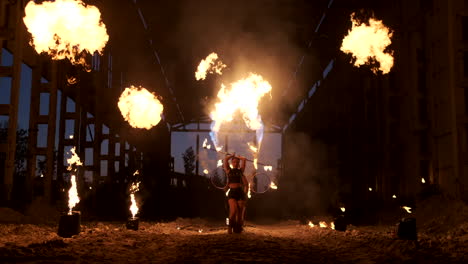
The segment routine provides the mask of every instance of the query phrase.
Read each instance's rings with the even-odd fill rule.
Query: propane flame
[[[402,206],[403,209],[406,210],[407,213],[412,213],[412,210],[411,212],[412,208],[407,206]]]
[[[211,131],[210,135],[216,148],[218,148],[218,140],[217,135],[223,123],[230,122],[234,119],[234,114],[238,112],[240,113],[246,125],[249,129],[256,130],[256,135],[258,147],[256,148],[260,148],[263,137],[263,123],[258,111],[259,100],[266,94],[270,93],[272,88],[268,81],[264,80],[262,76],[251,73],[248,77],[230,84],[229,88],[222,84],[217,96],[218,100],[210,114],[212,120]]]
[[[347,210],[346,209],[345,207],[342,207],[340,208],[343,213]]]
[[[272,166],[264,166],[264,171],[272,171]]]
[[[205,59],[201,61],[197,68],[197,73],[196,71],[195,76],[196,80],[204,80],[206,77],[207,73],[216,73],[220,75],[222,75],[222,70],[227,66],[221,62],[218,58],[217,54],[213,52],[213,53],[209,54]]]
[[[249,142],[247,143],[251,151],[254,151],[252,152],[256,153],[258,152],[258,148],[254,145],[251,143]]]
[[[250,200],[251,197],[251,185],[252,184],[248,183],[248,191],[247,195]]]
[[[203,148],[207,149],[211,149],[211,145],[209,144],[207,144],[207,140],[205,137],[205,140],[203,142]]]
[[[163,110],[163,106],[154,94],[142,87],[137,88],[132,85],[130,88],[126,88],[121,95],[119,99],[118,106],[124,119],[129,122],[132,127],[150,129],[155,126],[160,122]]]
[[[29,1],[25,8],[25,16],[23,19],[28,31],[32,34],[32,39],[30,45],[34,47],[37,53],[48,53],[53,60],[69,59],[72,64],[79,64],[87,66],[85,60],[86,53],[93,54],[95,51],[101,54],[104,48],[109,39],[105,25],[101,20],[101,15],[99,9],[94,6],[85,4],[80,0],[56,0],[53,2],[47,1],[37,4],[33,1]]]
[[[320,227],[323,228],[327,228],[328,227],[326,222],[324,221],[320,221],[319,224]]]
[[[222,167],[223,165],[223,161],[222,160],[218,160],[217,165],[217,167]]]
[[[335,226],[334,222],[331,222],[330,227],[331,225],[331,229],[335,230]]]
[[[68,80],[67,81],[68,85],[73,85],[77,83],[78,82],[76,78],[74,77],[70,77],[66,79]]]
[[[421,181],[423,184],[426,183],[425,179],[423,178],[421,178]]]
[[[378,69],[375,65],[372,70],[375,74],[379,69],[384,74],[389,73],[394,64],[393,52],[385,53],[385,49],[391,44],[391,38],[393,34],[390,29],[383,24],[381,20],[377,20],[373,18],[369,19],[368,23],[363,23],[357,20],[354,13],[351,14],[352,28],[344,38],[340,50],[346,53],[351,54],[355,59],[354,65],[358,67],[365,64],[370,64],[374,61],[379,62],[380,66]]]
[[[70,215],[72,214],[72,210],[80,201],[78,194],[77,187],[76,179],[75,175],[72,175],[71,178],[71,186],[68,193],[69,198],[68,203],[69,210],[68,214]]]
[[[278,189],[278,186],[273,182],[270,183],[270,188],[274,190]]]
[[[308,222],[308,226],[312,228],[312,227],[316,226],[310,221]]]
[[[134,182],[130,187],[130,191],[131,205],[129,209],[130,209],[132,216],[134,219],[139,210],[138,206],[135,199],[135,194],[138,190],[139,192],[139,186],[140,182]]]
[[[75,148],[74,146],[71,150],[72,156],[66,160],[68,161],[66,162],[70,165],[66,168],[70,171],[73,170],[73,165],[80,166],[82,165],[82,161],[81,163],[79,156],[76,153]]]
[[[209,172],[206,168],[205,170],[204,168],[203,173],[207,175],[208,173],[209,175]]]

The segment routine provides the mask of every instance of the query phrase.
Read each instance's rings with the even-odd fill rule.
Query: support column
[[[56,108],[57,96],[57,62],[53,60],[51,67],[51,76],[52,78],[49,83],[49,104],[47,134],[46,164],[46,170],[44,182],[44,193],[47,201],[51,202],[52,194],[52,180],[54,172],[54,154],[56,126],[57,106]]]

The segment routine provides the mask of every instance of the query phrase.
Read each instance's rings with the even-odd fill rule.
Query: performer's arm
[[[230,170],[229,161],[232,157],[233,159],[233,155],[226,155],[225,159],[224,160],[223,167],[225,172],[228,173],[229,173]]]
[[[240,160],[241,162],[242,160],[241,167],[242,168],[240,168],[243,173],[245,171],[246,163],[246,158],[242,156],[238,156],[238,157]]]

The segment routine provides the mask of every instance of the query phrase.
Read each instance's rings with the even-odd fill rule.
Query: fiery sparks
[[[230,191],[230,189],[228,189],[225,194],[226,194],[226,196],[227,198]]]
[[[370,191],[374,190],[370,187],[367,189]]]
[[[247,195],[250,200],[251,197],[251,185],[252,184],[248,183],[248,191]]]
[[[412,213],[412,210],[411,212],[412,208],[407,206],[402,206],[403,209],[406,210],[407,213]]]
[[[207,175],[208,173],[209,175],[209,172],[206,168],[205,170],[204,168],[203,173]]]
[[[130,194],[131,204],[130,209],[132,216],[134,219],[139,210],[138,206],[135,199],[135,193],[139,190],[139,186],[140,182],[134,182],[130,187]]]
[[[327,228],[328,226],[326,222],[324,221],[320,221],[319,224],[320,227],[323,228]]]
[[[309,220],[308,225],[309,227],[313,228],[315,225],[310,221]]]
[[[218,58],[217,54],[213,52],[213,53],[209,54],[205,59],[201,61],[197,68],[197,73],[196,71],[195,76],[196,80],[204,80],[206,77],[207,73],[216,73],[220,75],[222,75],[222,70],[227,66],[221,62]]]
[[[163,110],[163,106],[159,100],[157,99],[155,95],[144,88],[141,87],[139,88],[132,86],[130,88],[126,88],[121,95],[119,99],[118,106],[124,119],[129,122],[132,127],[150,129],[155,126],[160,122]]]
[[[370,64],[374,61],[377,61],[381,66],[377,68],[375,65],[371,70],[375,73],[380,70],[384,74],[389,73],[394,64],[393,52],[386,53],[385,50],[391,43],[391,38],[393,34],[390,29],[383,24],[381,20],[377,20],[373,18],[369,19],[368,23],[362,23],[356,18],[354,12],[351,16],[352,28],[344,38],[340,50],[347,54],[351,54],[355,59],[354,65],[358,67],[365,64]]]
[[[209,144],[207,144],[207,140],[205,137],[205,140],[203,142],[203,148],[207,149],[211,149],[211,145]]]
[[[398,198],[397,197],[395,194],[391,197],[394,199]]]
[[[346,209],[345,207],[342,207],[340,208],[343,213],[347,210]]]
[[[213,121],[210,134],[217,149],[219,146],[217,136],[222,124],[230,122],[234,119],[234,115],[238,112],[240,113],[246,125],[249,129],[256,130],[258,147],[260,147],[263,137],[263,123],[258,111],[259,102],[262,97],[269,93],[270,93],[272,88],[268,81],[264,80],[262,76],[251,73],[247,78],[241,79],[233,83],[231,83],[229,88],[222,84],[220,90],[217,95],[218,101],[215,105],[214,109],[211,111],[210,116]]]
[[[68,85],[73,85],[77,83],[79,81],[74,77],[68,77],[67,80]]]
[[[272,181],[270,184],[270,188],[274,190],[278,189],[278,186]]]
[[[425,179],[423,178],[421,178],[421,181],[423,184],[426,183]]]
[[[75,148],[74,146],[71,150],[72,157],[71,155],[71,157],[67,159],[68,167],[66,168],[70,171],[73,170],[73,165],[80,166],[82,165],[82,163],[78,155],[76,153]]]
[[[85,4],[80,0],[57,0],[53,2],[45,1],[38,5],[33,1],[29,1],[25,8],[25,16],[23,19],[28,31],[32,34],[32,39],[30,43],[38,53],[48,53],[53,60],[69,59],[72,64],[77,64],[86,65],[85,58],[86,53],[92,54],[95,52],[102,53],[103,50],[109,39],[105,25],[101,20],[101,15],[99,9],[94,6]]]
[[[335,226],[334,222],[330,222],[332,223],[330,225],[331,229],[335,230]]]
[[[70,215],[72,214],[72,210],[80,201],[78,194],[77,188],[76,179],[75,175],[72,175],[70,180],[71,182],[71,186],[68,193],[69,197],[68,204],[69,210],[68,214]]]
[[[252,143],[249,142],[247,143],[249,147],[252,152],[257,153],[258,152],[258,148]]]

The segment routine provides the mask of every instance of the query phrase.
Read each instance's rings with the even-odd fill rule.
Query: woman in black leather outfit
[[[240,233],[242,230],[244,219],[245,206],[247,198],[248,184],[247,180],[243,173],[245,169],[246,163],[245,157],[231,155],[227,155],[224,160],[223,166],[225,171],[227,175],[227,183],[225,191],[229,191],[228,195],[229,211],[229,223],[228,232],[230,235],[233,231],[236,233]],[[231,167],[229,164],[229,160],[231,160]]]

